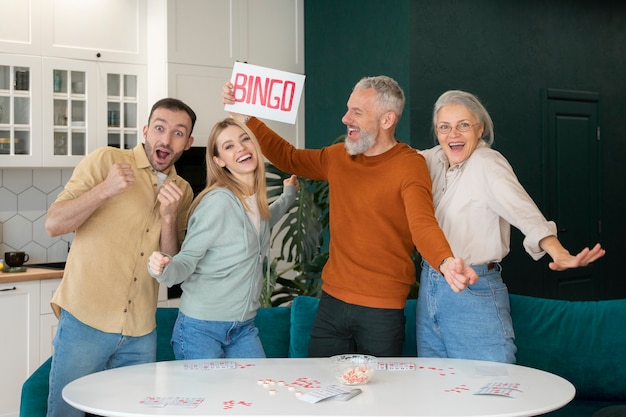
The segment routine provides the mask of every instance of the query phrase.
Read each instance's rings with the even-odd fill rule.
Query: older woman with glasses
[[[559,242],[555,222],[547,221],[518,180],[507,160],[498,152],[490,147],[494,140],[493,123],[486,109],[474,95],[463,91],[451,90],[442,94],[434,105],[433,126],[439,145],[421,152],[426,159],[432,180],[435,214],[456,256],[460,257],[476,271],[480,279],[460,293],[453,292],[438,271],[443,264],[431,266],[424,260],[421,276],[417,314],[417,356],[462,358],[514,363],[516,350],[507,288],[502,279],[499,262],[510,252],[510,225],[516,226],[525,236],[524,246],[529,255],[536,261],[547,253],[551,256],[550,269],[559,271],[587,265],[603,256],[605,252],[598,243],[592,249],[586,248],[573,257]]]

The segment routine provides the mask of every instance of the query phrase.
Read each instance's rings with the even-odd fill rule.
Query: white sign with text
[[[233,66],[231,81],[233,85],[233,91],[236,103],[231,105],[225,105],[225,111],[237,113],[288,123],[295,124],[296,118],[306,76],[298,74],[237,62]]]

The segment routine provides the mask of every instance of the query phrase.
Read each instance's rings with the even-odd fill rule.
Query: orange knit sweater
[[[258,138],[264,155],[281,170],[315,180],[325,180],[329,182],[330,237],[329,259],[323,270],[323,291],[347,303],[378,308],[403,308],[411,285],[416,281],[415,269],[411,256],[414,246],[431,265],[440,265],[443,259],[453,254],[435,218],[432,200],[431,181],[424,158],[407,145],[399,142],[390,150],[378,156],[368,157],[363,155],[349,156],[342,143],[320,149],[297,149],[256,118],[251,118],[248,125]]]

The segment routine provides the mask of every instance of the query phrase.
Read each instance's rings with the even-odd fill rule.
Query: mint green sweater
[[[180,302],[180,311],[186,315],[199,320],[222,321],[245,321],[255,317],[259,304],[259,300],[263,279],[263,262],[269,251],[270,229],[283,215],[295,199],[295,186],[286,186],[282,195],[270,205],[271,219],[261,221],[260,230],[258,234],[240,202],[230,190],[223,188],[213,190],[205,195],[190,217],[186,236],[179,253],[172,257],[160,276],[151,275],[161,283],[171,286],[182,282],[181,287],[183,291]]]

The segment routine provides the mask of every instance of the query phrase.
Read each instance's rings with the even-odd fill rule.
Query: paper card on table
[[[177,407],[184,408],[195,408],[205,400],[201,397],[165,397],[151,396],[147,396],[139,402],[139,405],[142,406],[154,408],[163,408],[167,406]]]
[[[338,385],[329,385],[331,386],[324,387],[306,392],[306,393],[298,397],[299,399],[312,404],[328,399],[343,401],[346,401],[361,393],[363,391],[357,388],[353,389],[345,388]]]
[[[206,370],[227,369],[235,369],[237,366],[236,362],[230,361],[211,361],[209,362],[203,362],[185,363],[183,366],[185,370]]]
[[[305,75],[282,71],[239,62],[235,62],[231,78],[236,103],[231,105],[225,105],[225,111],[255,116],[261,118],[294,124],[295,122],[304,85]]]
[[[205,400],[201,397],[176,397],[171,400],[170,405],[175,407],[186,408],[195,408]]]
[[[485,385],[478,390],[475,394],[478,395],[494,395],[508,397],[512,398],[516,398],[523,392],[522,387],[520,383],[510,382],[492,382]]]
[[[171,399],[171,397],[146,396],[144,399],[139,402],[139,405],[142,406],[158,408],[162,408],[166,406],[170,403]]]
[[[411,371],[416,369],[416,367],[414,363],[408,362],[389,362],[387,365],[387,370],[394,371]]]

